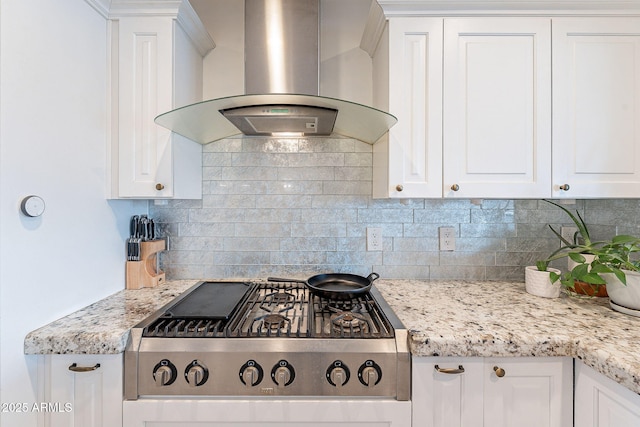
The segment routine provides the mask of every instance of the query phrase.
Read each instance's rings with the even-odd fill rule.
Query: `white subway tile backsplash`
[[[342,223],[291,223],[291,237],[346,237],[346,224]]]
[[[372,188],[371,181],[323,181],[323,194],[344,195],[370,195]]]
[[[222,237],[235,234],[235,224],[231,222],[205,223],[201,222],[189,222],[187,223],[177,223],[177,234],[172,233],[169,238],[178,237],[182,237],[186,238],[191,237],[196,237],[209,236]],[[227,218],[230,222],[233,219]]]
[[[333,180],[335,177],[335,168],[330,166],[325,166],[323,167],[299,167],[279,168],[277,171],[278,179],[285,181],[307,182],[308,181],[320,181]]]
[[[169,250],[160,255],[162,267],[170,279],[225,278],[264,278],[272,276],[305,278],[317,273],[338,272],[366,275],[374,271],[384,278],[497,280],[524,280],[524,267],[549,254],[559,243],[546,224],[570,226],[570,221],[562,211],[541,200],[389,199],[372,199],[372,146],[359,141],[347,138],[243,138],[235,137],[205,145],[203,149],[203,200],[170,200],[168,205],[158,206],[150,203],[150,215],[160,223],[160,229],[169,240]],[[571,210],[578,209],[590,226],[592,237],[605,238],[617,233],[640,234],[640,200],[578,200],[575,204],[565,205]],[[438,230],[442,225],[456,228],[456,251],[439,252]],[[383,251],[366,251],[366,227],[377,227],[382,230]]]
[[[223,237],[223,250],[228,252],[237,251],[266,251],[271,252],[280,250],[280,238],[276,237]]]
[[[256,207],[263,209],[286,209],[284,208],[293,209],[303,209],[310,208],[313,200],[313,195],[287,194],[269,194],[267,195],[260,195],[256,200]]]

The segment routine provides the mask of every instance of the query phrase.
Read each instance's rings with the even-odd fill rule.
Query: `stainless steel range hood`
[[[337,134],[361,140],[373,144],[397,122],[396,118],[385,112],[363,105],[343,100],[319,96],[319,0],[245,0],[245,94],[205,101],[176,109],[156,117],[156,123],[199,143],[204,144],[242,133],[246,135],[289,136],[326,136]]]

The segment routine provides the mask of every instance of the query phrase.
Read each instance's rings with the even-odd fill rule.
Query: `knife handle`
[[[138,228],[139,220],[139,216],[137,215],[133,215],[130,221],[130,236],[133,237],[137,237]]]

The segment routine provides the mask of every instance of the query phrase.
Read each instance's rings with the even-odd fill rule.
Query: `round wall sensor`
[[[36,217],[41,216],[45,209],[45,205],[44,201],[40,196],[31,195],[26,197],[22,200],[20,209],[23,214],[30,217]]]

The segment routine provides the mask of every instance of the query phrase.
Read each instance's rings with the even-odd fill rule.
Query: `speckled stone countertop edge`
[[[594,369],[635,392],[640,394],[640,362],[636,361],[636,355],[640,354],[640,319],[615,312],[608,307],[608,299],[566,297],[551,299],[536,297],[525,293],[523,283],[504,282],[402,280],[389,279],[376,281],[376,287],[409,331],[410,349],[414,357],[517,357],[530,356],[541,357],[560,356],[575,357]],[[121,291],[31,332],[24,339],[24,354],[111,354],[124,352],[130,329],[199,281],[197,280],[179,280],[167,282],[155,288]]]
[[[541,357],[564,356],[577,358],[590,367],[635,392],[640,394],[640,318],[616,312],[610,308],[608,298],[575,297],[564,294],[559,298],[542,298],[526,293],[523,282],[504,282],[388,280],[375,285],[409,331],[411,352],[413,356],[424,357],[436,356],[443,357]]]

